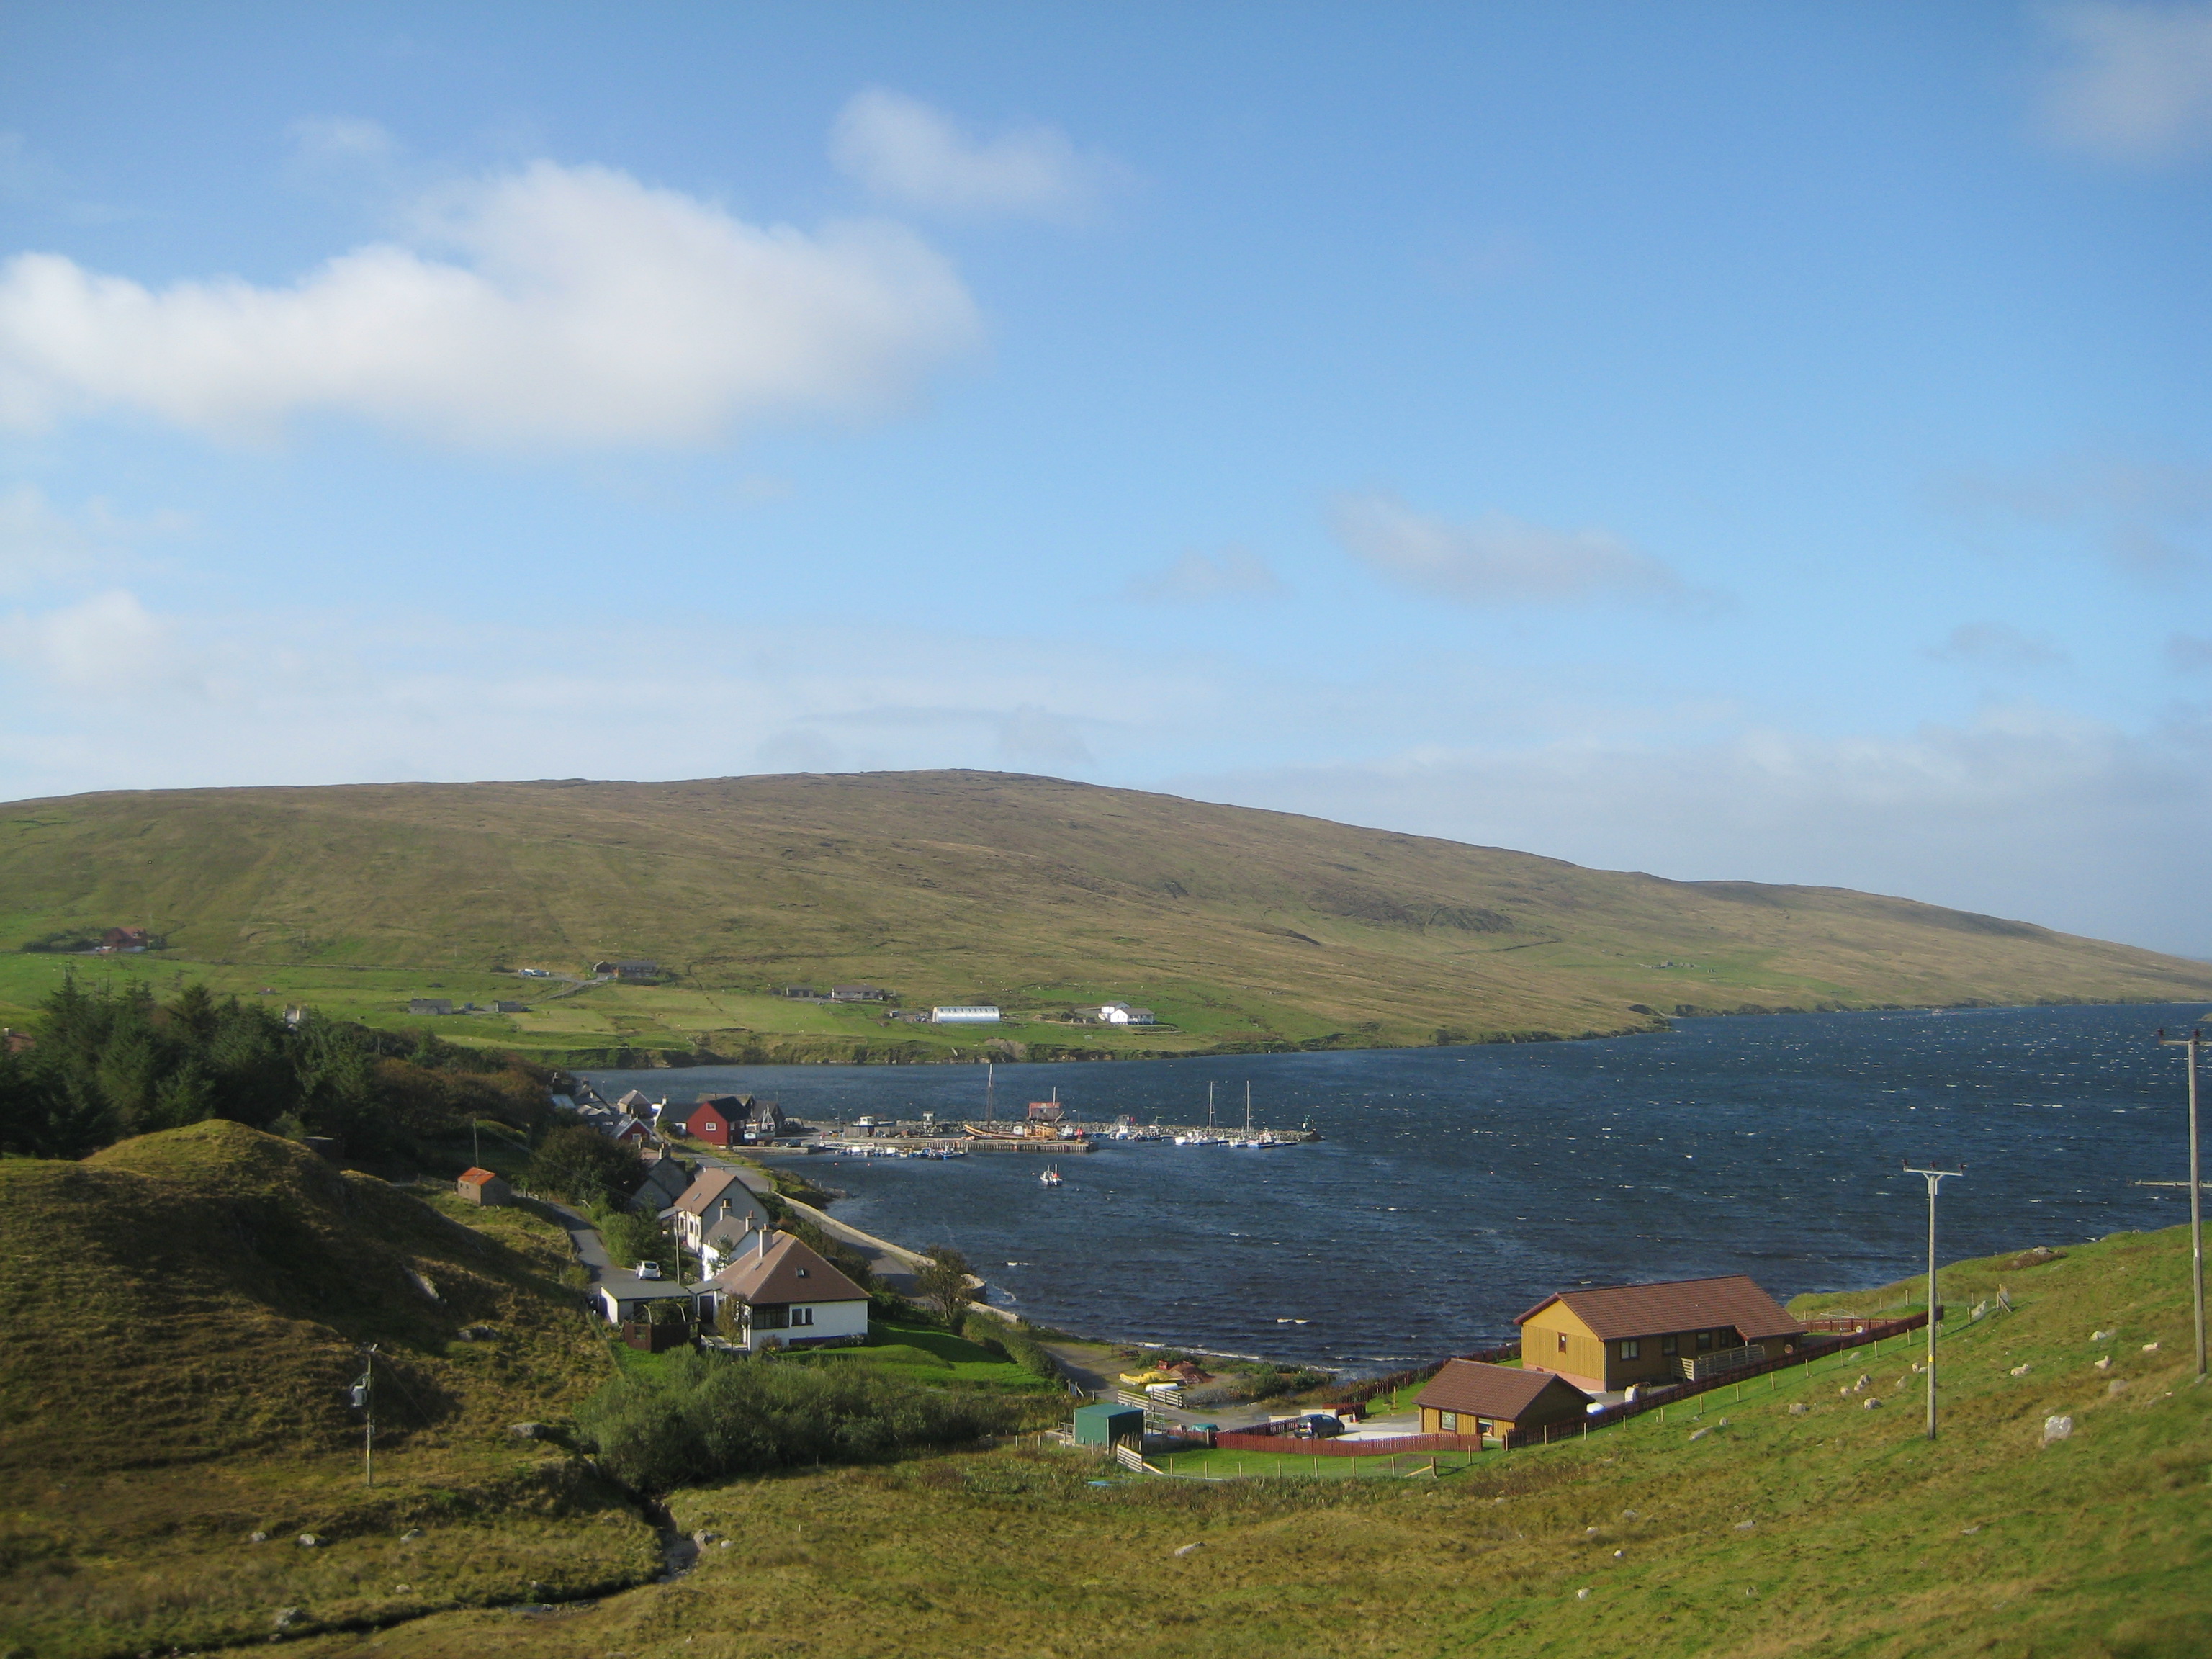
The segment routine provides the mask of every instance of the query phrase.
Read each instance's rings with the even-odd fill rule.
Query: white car
[[[659,1265],[656,1262],[641,1261],[635,1265],[634,1271],[636,1277],[641,1279],[661,1279],[664,1276]]]

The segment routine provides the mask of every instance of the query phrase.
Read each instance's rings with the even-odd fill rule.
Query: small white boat
[[[1041,1175],[1039,1178],[1042,1183],[1049,1187],[1058,1187],[1063,1184],[1061,1176],[1056,1166],[1047,1168]]]

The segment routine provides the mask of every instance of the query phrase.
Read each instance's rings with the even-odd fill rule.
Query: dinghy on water
[[[1056,1188],[1063,1184],[1062,1176],[1055,1165],[1048,1168],[1039,1176],[1040,1182],[1048,1187]]]

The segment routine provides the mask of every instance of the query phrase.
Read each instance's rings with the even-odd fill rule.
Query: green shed
[[[1073,1431],[1077,1444],[1107,1446],[1125,1439],[1141,1443],[1144,1431],[1144,1412],[1139,1408],[1102,1403],[1095,1403],[1078,1407],[1073,1413]]]

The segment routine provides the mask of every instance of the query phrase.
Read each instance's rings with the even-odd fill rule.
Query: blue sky
[[[1048,772],[1523,848],[1613,868],[1868,887],[2212,956],[2212,429],[2206,359],[2212,8],[1743,6],[1663,7],[18,7],[0,13],[0,797],[135,787],[967,766]]]

